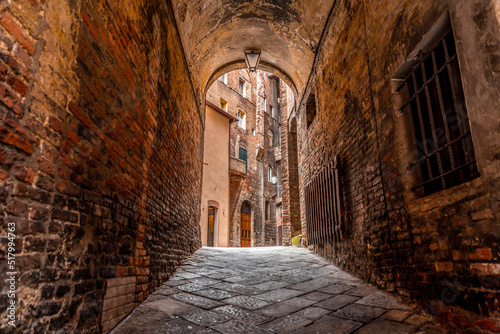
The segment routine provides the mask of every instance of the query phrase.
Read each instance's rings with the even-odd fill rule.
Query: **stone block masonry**
[[[16,328],[6,324],[7,292],[3,284],[0,291],[0,333],[35,332],[97,333],[108,330],[172,274],[186,257],[200,247],[198,216],[201,187],[202,149],[202,123],[169,3],[158,1],[32,1],[0,2],[0,232],[2,258],[6,256],[6,227],[9,222],[16,223],[16,269],[20,274]],[[3,268],[0,279],[5,280]]]

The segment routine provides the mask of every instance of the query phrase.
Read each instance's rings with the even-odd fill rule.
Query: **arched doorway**
[[[209,206],[208,213],[208,225],[207,242],[207,246],[210,247],[214,247],[215,237],[215,223],[217,208],[213,206]]]
[[[251,247],[251,207],[249,202],[248,201],[244,201],[241,206],[241,222],[240,226],[241,232],[240,237],[241,235],[241,247]]]

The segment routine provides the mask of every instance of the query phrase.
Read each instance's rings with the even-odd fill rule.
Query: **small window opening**
[[[240,110],[238,110],[238,127],[243,128],[241,129],[246,129],[246,113],[244,111]]]
[[[226,100],[225,102],[225,100],[221,98],[220,101],[221,109],[225,110],[227,113],[228,109],[228,105]]]
[[[309,128],[316,116],[316,105],[315,94],[313,94],[311,93],[308,98],[306,105],[307,129],[308,128]]]
[[[248,170],[248,165],[247,154],[247,150],[242,147],[239,147],[239,153],[238,157],[239,159],[244,161],[246,166],[246,173]]]
[[[246,97],[247,83],[244,79],[240,77],[239,82],[239,92],[245,99]]]

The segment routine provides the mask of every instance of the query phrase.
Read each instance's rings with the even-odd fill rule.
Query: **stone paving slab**
[[[365,305],[389,309],[409,310],[409,307],[406,306],[399,303],[394,297],[387,293],[381,291],[365,297],[358,301],[357,304]]]
[[[329,310],[318,307],[309,307],[301,310],[291,315],[294,315],[309,319],[314,321],[319,319],[331,313],[331,311]]]
[[[287,315],[289,316],[282,317],[264,325],[262,327],[266,328],[270,330],[274,333],[288,333],[297,329],[302,328],[312,323],[312,321],[306,318],[301,317],[296,315]]]
[[[201,326],[211,326],[226,322],[232,319],[228,316],[223,314],[217,313],[210,311],[198,309],[198,310],[193,311],[183,315],[182,317],[186,320]]]
[[[194,333],[207,334],[219,333],[228,334],[294,333],[299,334],[317,333],[354,334],[390,334],[421,333],[436,334],[444,332],[427,317],[415,313],[392,296],[335,267],[322,258],[302,248],[290,247],[247,248],[202,248],[197,252],[165,283],[113,330],[111,334],[135,334],[139,333],[172,334]]]
[[[255,325],[257,325],[268,322],[273,320],[274,318],[262,315],[242,308],[234,305],[226,305],[213,309],[212,311],[224,314],[242,321],[250,322]]]
[[[237,297],[233,297],[226,299],[223,300],[224,303],[242,307],[251,310],[256,310],[264,307],[270,304],[270,303],[263,300],[248,296],[235,296]]]
[[[317,333],[326,334],[349,334],[358,328],[360,328],[363,324],[358,322],[344,319],[338,318],[331,316],[325,316],[311,325],[293,332],[291,333],[298,334],[319,334]],[[388,332],[373,332],[369,334],[392,334],[394,333]]]
[[[382,319],[377,319],[354,333],[359,334],[368,334],[381,333],[402,334],[412,333],[415,331],[415,327],[405,324],[390,321]]]
[[[335,316],[341,318],[358,321],[364,323],[368,323],[379,317],[387,311],[384,309],[367,306],[355,304],[350,305],[345,307],[332,314]]]
[[[222,290],[210,288],[202,290],[194,291],[194,294],[211,299],[219,301],[223,299],[225,299],[236,296],[236,293],[234,293]]]
[[[321,301],[325,299],[330,298],[331,296],[330,294],[317,291],[314,291],[302,296],[304,298],[317,301]]]
[[[251,325],[250,323],[243,322],[236,320],[231,320],[225,323],[212,327],[217,331],[224,334],[247,334],[251,333],[258,334],[268,334],[273,332]]]
[[[335,311],[344,307],[360,299],[358,298],[353,296],[345,295],[339,295],[332,297],[322,301],[314,305],[317,306],[322,307],[330,310]]]
[[[279,289],[266,292],[255,296],[255,298],[256,298],[271,302],[278,302],[286,300],[295,297],[305,294],[303,293],[305,292],[291,289],[287,289],[281,288],[283,289]]]
[[[297,298],[290,299],[285,301],[275,303],[263,309],[259,310],[259,312],[265,315],[278,318],[293,313],[311,305],[316,302],[306,299],[297,297]]]
[[[216,307],[224,305],[222,304],[213,300],[195,295],[194,294],[184,293],[179,293],[171,296],[173,298],[205,309],[210,309]]]
[[[353,286],[346,285],[341,283],[337,283],[339,284],[329,285],[318,290],[320,292],[322,292],[334,295],[341,294],[353,288],[351,287]]]

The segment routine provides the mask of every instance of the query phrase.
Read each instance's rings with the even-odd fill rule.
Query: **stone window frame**
[[[414,131],[412,121],[406,112],[400,109],[406,104],[408,97],[407,92],[401,91],[401,87],[407,76],[411,74],[415,65],[421,63],[420,58],[421,53],[426,54],[433,50],[436,45],[443,40],[450,28],[453,32],[456,44],[456,31],[453,27],[451,20],[449,11],[445,11],[435,22],[417,45],[404,61],[395,66],[396,70],[391,80],[391,88],[394,111],[393,116],[395,127],[395,150],[396,156],[399,161],[401,181],[404,187],[403,193],[405,200],[409,203],[413,203],[412,207],[419,208],[415,202],[421,200],[425,201],[435,197],[456,187],[474,182],[474,179],[449,187],[440,190],[432,193],[426,194],[413,188],[421,183],[421,178],[416,168],[411,169],[407,168],[414,163],[416,149],[415,144]],[[463,91],[463,98],[466,105],[467,102],[467,95]],[[457,58],[460,58],[460,51],[457,46]],[[464,82],[463,74],[460,70],[461,81]],[[470,129],[472,140],[474,135],[472,129]],[[475,165],[479,168],[477,160]],[[480,172],[477,178],[481,178]]]

